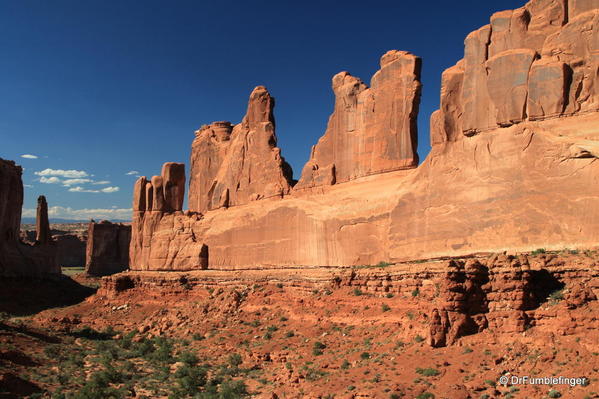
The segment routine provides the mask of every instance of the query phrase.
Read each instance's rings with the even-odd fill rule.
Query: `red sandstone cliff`
[[[41,277],[48,274],[60,274],[60,269],[56,262],[56,247],[50,236],[46,198],[42,196],[38,199],[36,244],[30,245],[25,244],[20,241],[20,224],[23,199],[22,169],[13,162],[0,159],[0,277],[11,277],[23,276],[32,277]]]
[[[433,145],[448,141],[458,140],[464,136],[528,120],[538,120],[599,110],[597,86],[597,63],[594,54],[599,46],[598,24],[599,20],[599,3],[594,0],[531,0],[523,8],[498,12],[493,15],[489,24],[472,33],[466,38],[464,58],[442,75],[441,108],[431,119],[431,141]]]
[[[416,121],[420,98],[421,85],[420,81],[421,59],[409,53],[393,50],[382,56],[380,62],[381,69],[373,75],[370,88],[359,79],[346,72],[340,72],[332,78],[332,85],[335,96],[335,109],[329,120],[325,134],[313,148],[310,159],[304,168],[296,189],[346,182],[364,176],[406,168],[416,167],[418,163],[417,146],[417,130]]]
[[[88,228],[88,238],[86,248],[86,256],[85,269],[87,274],[97,276],[109,275],[123,271],[128,268],[129,260],[129,248],[131,237],[131,226],[120,224],[115,224],[108,221],[102,221],[98,223],[91,221]]]
[[[190,210],[203,213],[209,210],[244,204],[257,199],[282,196],[290,191],[292,176],[291,168],[285,161],[276,145],[275,125],[273,112],[274,100],[264,86],[257,86],[250,95],[247,112],[241,123],[234,126],[229,122],[217,122],[204,126],[196,132],[196,137],[192,145],[189,202]]]
[[[344,72],[335,76],[333,83],[337,102],[326,133],[316,146],[296,188],[287,195],[250,203],[243,196],[231,202],[231,188],[243,180],[222,178],[240,170],[233,161],[243,160],[246,167],[263,166],[269,156],[228,158],[230,145],[198,146],[207,136],[217,144],[233,137],[228,124],[214,124],[194,142],[191,209],[200,213],[135,213],[132,235],[137,238],[131,252],[132,270],[188,270],[201,268],[228,269],[357,265],[505,250],[526,251],[542,247],[554,249],[596,246],[599,233],[599,167],[597,163],[599,134],[596,92],[599,2],[583,1],[532,0],[519,10],[496,13],[489,24],[466,37],[464,59],[442,75],[441,108],[431,116],[432,152],[418,168],[379,174],[387,170],[413,166],[416,161],[412,113],[417,109],[419,59],[402,51],[386,53],[370,88]],[[251,187],[254,193],[264,193],[271,182],[280,182],[280,167],[270,174]],[[146,182],[140,181],[136,189],[138,199]],[[366,112],[375,100],[376,104],[374,115]],[[271,110],[266,99],[260,109]],[[227,204],[230,209],[210,210]],[[318,190],[300,189],[320,185]],[[196,173],[201,164],[205,175]]]

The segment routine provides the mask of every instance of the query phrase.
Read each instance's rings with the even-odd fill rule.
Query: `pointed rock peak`
[[[247,113],[242,122],[245,127],[252,130],[261,123],[266,122],[271,122],[274,126],[274,116],[273,112],[274,104],[274,99],[264,86],[257,86],[250,95],[248,105]]]
[[[49,225],[48,212],[48,205],[44,195],[38,197],[37,213],[36,222],[36,241],[41,244],[45,244],[51,241],[51,234]]]

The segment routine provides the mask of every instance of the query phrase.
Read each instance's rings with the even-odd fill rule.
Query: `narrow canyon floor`
[[[0,398],[239,398],[244,397],[279,398],[599,398],[599,336],[597,328],[598,300],[588,296],[573,296],[578,280],[568,280],[558,289],[552,290],[528,313],[529,321],[523,331],[515,332],[489,326],[476,333],[468,333],[446,347],[430,347],[431,309],[440,295],[435,270],[444,268],[444,260],[404,265],[379,265],[347,270],[211,271],[187,273],[127,273],[98,280],[79,275],[72,276],[84,287],[101,285],[98,292],[76,303],[58,307],[52,302],[46,310],[30,309],[19,315],[18,308],[4,314],[0,326]],[[569,276],[591,271],[591,282],[596,281],[598,253],[529,255],[531,264],[540,259],[545,266],[560,259],[560,268],[570,270]],[[498,379],[504,375],[539,377],[561,376],[587,378],[583,385],[501,385]],[[19,295],[14,284],[10,295]],[[423,275],[413,270],[430,270]]]

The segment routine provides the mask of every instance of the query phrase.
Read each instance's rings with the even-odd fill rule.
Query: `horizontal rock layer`
[[[449,259],[425,262],[354,268],[323,268],[226,271],[207,270],[199,272],[177,273],[129,272],[103,279],[98,296],[117,300],[122,296],[130,299],[136,293],[158,298],[185,297],[198,290],[232,287],[240,290],[260,284],[275,284],[281,288],[301,290],[310,293],[321,290],[329,292],[351,286],[354,291],[393,298],[396,305],[409,307],[416,303],[428,331],[429,344],[436,347],[453,344],[461,337],[490,329],[495,333],[511,334],[524,332],[531,327],[537,327],[555,334],[567,335],[597,327],[597,320],[590,314],[584,319],[571,317],[569,310],[583,307],[596,300],[599,289],[599,265],[595,254],[574,254],[566,252],[561,254],[521,255],[492,254],[465,259]]]

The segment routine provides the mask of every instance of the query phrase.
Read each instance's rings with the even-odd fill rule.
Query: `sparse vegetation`
[[[556,303],[562,300],[563,300],[564,296],[563,295],[563,289],[559,289],[554,291],[549,294],[548,299],[551,303]]]
[[[437,369],[431,368],[416,368],[416,372],[421,375],[428,377],[435,376],[439,375],[440,373]]]
[[[541,254],[545,254],[546,252],[545,248],[539,248],[529,253],[533,256],[536,256]]]

